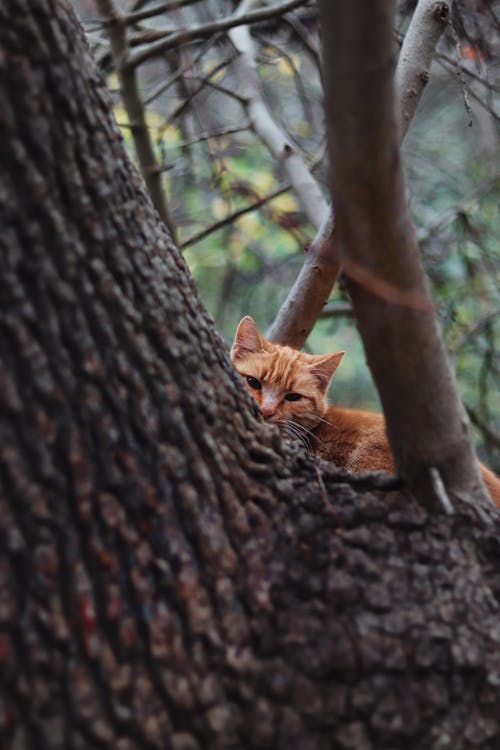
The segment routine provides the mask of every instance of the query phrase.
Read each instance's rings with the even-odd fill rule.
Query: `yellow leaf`
[[[272,202],[272,207],[277,210],[283,212],[294,212],[299,210],[298,204],[294,196],[290,193],[285,193],[275,198]]]
[[[258,194],[271,190],[275,185],[275,180],[274,176],[270,170],[257,170],[252,173],[251,179],[253,187]]]
[[[180,129],[171,124],[167,124],[163,123],[163,126],[160,131],[160,135],[165,142],[170,145],[174,145],[181,140],[182,136]]]
[[[294,70],[289,60],[285,58],[279,58],[277,62],[278,69],[281,75],[288,77],[293,76]]]
[[[145,118],[147,126],[152,129],[155,128],[160,129],[164,122],[164,118],[158,113],[152,109],[148,109],[145,114]]]
[[[239,228],[242,233],[251,237],[254,238],[256,234],[260,233],[261,229],[261,225],[258,216],[254,213],[251,213],[244,215],[238,219],[237,224]]]
[[[108,75],[107,81],[109,89],[117,89],[119,88],[119,84],[118,77],[116,73],[117,72],[113,72]]]
[[[119,125],[127,124],[129,123],[128,116],[125,109],[121,104],[117,104],[114,108],[114,112],[116,120]]]
[[[221,197],[216,197],[212,202],[211,206],[212,208],[212,215],[217,219],[222,219],[226,215],[227,211],[226,203]]]

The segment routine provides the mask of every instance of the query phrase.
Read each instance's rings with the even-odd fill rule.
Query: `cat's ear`
[[[253,319],[249,316],[245,316],[240,322],[236,331],[235,338],[230,353],[232,361],[249,353],[259,352],[265,349],[265,340]]]
[[[319,355],[315,357],[310,369],[320,383],[322,390],[326,391],[333,375],[339,365],[345,354],[345,350],[327,355]]]

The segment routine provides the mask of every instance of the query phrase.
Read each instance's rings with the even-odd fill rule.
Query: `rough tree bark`
[[[286,446],[273,428],[259,422],[229,363],[226,350],[199,301],[183,261],[174,248],[124,150],[110,116],[110,104],[71,10],[60,0],[13,0],[0,6],[0,192],[1,196],[0,355],[0,732],[3,747],[17,750],[71,748],[210,750],[237,748],[373,750],[377,748],[497,748],[500,740],[499,549],[496,519],[486,526],[473,514],[431,513],[396,489],[381,493],[382,477],[350,479]]]

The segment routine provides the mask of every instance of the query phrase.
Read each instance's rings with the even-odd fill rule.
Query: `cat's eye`
[[[252,389],[259,390],[261,389],[261,385],[260,381],[255,378],[251,376],[247,376],[247,381],[249,385]]]
[[[292,392],[285,395],[285,400],[290,401],[297,401],[301,399],[302,395],[298,393],[297,393]]]

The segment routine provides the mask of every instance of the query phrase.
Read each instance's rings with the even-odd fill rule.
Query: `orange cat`
[[[265,420],[275,423],[292,437],[299,440],[309,449],[323,458],[354,472],[377,470],[394,471],[393,459],[385,429],[385,421],[382,414],[327,405],[326,394],[331,378],[346,352],[341,351],[326,355],[310,355],[288,347],[271,343],[263,337],[253,319],[247,315],[240,321],[231,350],[231,359],[235,368],[243,377]],[[500,479],[481,463],[481,470],[484,481],[495,503],[500,507]]]

